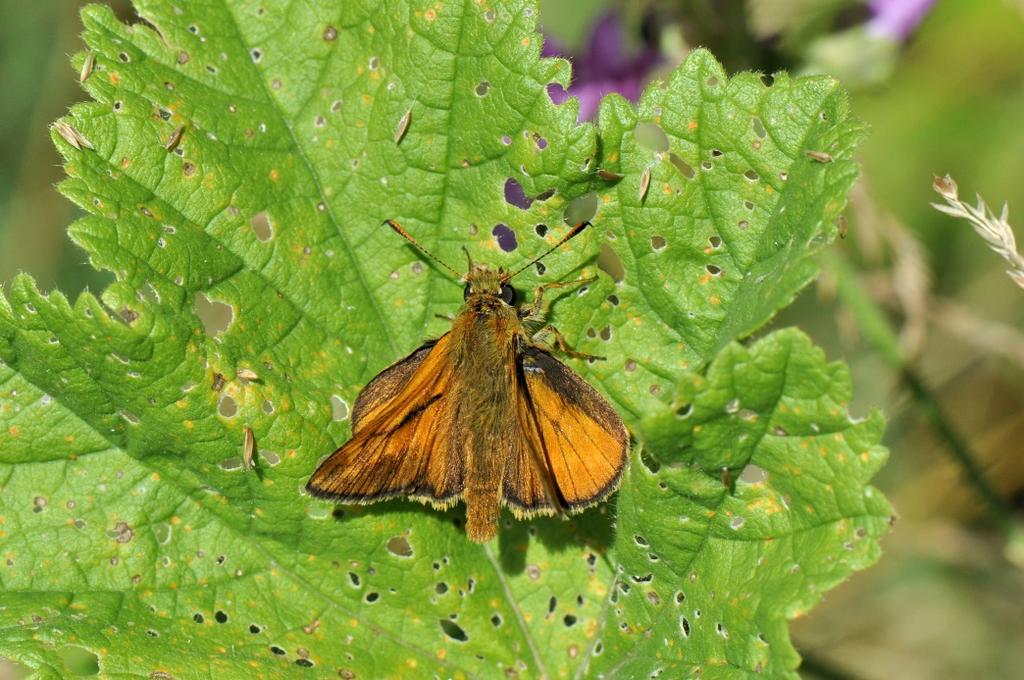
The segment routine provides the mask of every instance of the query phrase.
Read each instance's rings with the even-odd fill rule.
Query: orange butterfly
[[[513,273],[471,262],[465,277],[426,251],[397,223],[389,220],[385,223],[430,257],[466,282],[465,302],[449,332],[382,371],[362,390],[352,409],[352,438],[324,460],[305,487],[313,495],[346,503],[370,503],[403,495],[445,510],[464,498],[467,506],[467,536],[482,543],[496,537],[500,506],[508,506],[517,518],[577,512],[604,499],[617,488],[626,460],[629,436],[619,416],[597,391],[537,343],[541,337],[552,334],[558,348],[571,357],[588,357],[570,349],[561,334],[546,322],[541,302],[544,290],[587,283],[594,279],[550,283],[536,288],[533,302],[517,309],[510,279],[581,232],[589,223],[580,223],[547,252]]]

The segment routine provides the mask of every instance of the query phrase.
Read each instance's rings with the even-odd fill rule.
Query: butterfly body
[[[352,411],[353,437],[323,462],[306,486],[313,495],[351,503],[367,503],[403,495],[444,509],[463,499],[467,506],[466,534],[479,543],[495,537],[501,505],[509,507],[517,517],[578,511],[601,500],[616,489],[625,462],[629,436],[617,414],[595,390],[549,353],[540,340],[546,334],[555,333],[560,346],[574,355],[554,329],[546,325],[540,302],[544,287],[538,288],[532,304],[517,308],[507,271],[471,264],[466,277],[465,302],[447,333],[379,373],[361,392]]]

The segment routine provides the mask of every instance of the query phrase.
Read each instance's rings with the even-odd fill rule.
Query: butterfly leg
[[[560,331],[552,325],[549,324],[540,329],[533,337],[534,341],[546,334],[554,335],[554,345],[559,351],[572,358],[591,360],[605,360],[604,356],[593,355],[576,351],[569,345]]]
[[[581,286],[595,281],[598,277],[586,277],[580,279],[569,281],[563,281],[548,283],[537,287],[534,292],[534,298],[532,303],[523,306],[523,310],[527,318],[536,319],[543,319],[545,315],[543,313],[543,295],[546,290],[575,286]]]

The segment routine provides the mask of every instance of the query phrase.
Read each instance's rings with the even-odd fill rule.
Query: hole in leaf
[[[223,395],[218,402],[218,412],[222,417],[229,418],[233,417],[237,414],[238,408],[237,403],[234,398],[228,395]]]
[[[659,462],[652,457],[646,449],[641,452],[640,459],[643,465],[652,473],[657,473],[660,469],[661,466]]]
[[[505,224],[498,224],[492,229],[492,234],[501,249],[505,252],[513,252],[518,246],[517,238],[514,231]]]
[[[475,88],[475,92],[478,97],[482,97],[486,96],[489,92],[490,85],[488,81],[481,81]]]
[[[211,336],[224,332],[229,327],[233,320],[233,308],[228,304],[208,298],[205,294],[200,293],[195,296],[195,312],[203,324],[206,335]]]
[[[754,464],[749,464],[744,467],[739,476],[739,480],[749,484],[753,484],[763,482],[767,479],[768,474],[766,470]]]
[[[261,633],[262,629],[259,625],[255,624],[250,624],[249,628],[249,632],[252,634],[257,634]]]
[[[602,243],[599,252],[597,263],[598,268],[603,271],[611,277],[615,283],[619,283],[623,281],[625,277],[625,270],[621,260],[613,248],[606,243]]]
[[[589,192],[570,201],[565,210],[563,219],[567,224],[576,225],[586,221],[591,221],[597,213],[599,201],[597,194],[594,192]]]
[[[346,402],[338,395],[331,395],[332,417],[333,421],[343,421],[348,418],[349,412],[349,408]]]
[[[706,271],[713,276],[718,276],[722,272],[721,268],[716,265],[712,264],[708,264],[706,267]]]
[[[531,206],[533,200],[526,195],[524,190],[520,183],[515,179],[510,177],[506,181],[504,187],[504,198],[507,203],[521,209],[526,210]]]
[[[273,237],[273,228],[269,217],[266,212],[260,212],[252,216],[250,221],[251,227],[258,240],[265,242],[269,240]]]
[[[564,624],[566,627],[570,627],[574,625],[577,621],[577,617],[571,614],[566,614],[563,619]]]
[[[550,100],[556,105],[564,103],[569,97],[567,90],[563,86],[558,83],[549,83],[547,86],[547,94]]]
[[[656,250],[660,250],[666,247],[667,243],[666,239],[660,235],[656,235],[651,237],[651,245],[652,249]]]
[[[281,656],[286,654],[285,650],[280,647],[276,645],[271,645],[270,650],[273,654]]]
[[[767,133],[762,121],[759,117],[754,117],[752,120],[752,127],[753,131],[758,137],[762,138],[766,137]]]
[[[392,554],[399,557],[413,557],[413,550],[407,539],[401,536],[396,536],[389,539],[386,545],[387,550]]]
[[[281,460],[280,455],[273,451],[264,449],[259,449],[259,458],[264,461],[270,466],[274,466],[280,463]]]
[[[439,624],[444,634],[448,637],[459,642],[467,642],[469,638],[465,631],[456,623],[448,619],[439,619]]]
[[[379,600],[380,595],[376,592],[371,592],[366,595],[364,599],[366,602],[371,604]]]
[[[638,123],[634,131],[634,136],[638,144],[643,147],[656,152],[661,152],[668,151],[669,147],[669,141],[666,134],[661,127],[656,124],[647,122]]]
[[[243,460],[239,457],[233,457],[222,460],[218,464],[220,468],[226,471],[231,471],[239,469],[243,466]]]
[[[223,624],[228,621],[228,616],[223,610],[217,610],[214,617],[217,623]]]

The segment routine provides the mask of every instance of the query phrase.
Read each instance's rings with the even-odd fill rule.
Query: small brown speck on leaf
[[[250,470],[254,468],[254,461],[255,441],[252,429],[248,425],[244,427],[243,458],[243,469]]]
[[[172,133],[164,145],[164,148],[169,152],[174,151],[180,142],[184,131],[184,126],[178,126]]]
[[[95,61],[95,52],[89,52],[86,56],[80,74],[80,83],[84,83],[89,77],[94,69]]]
[[[91,142],[75,128],[69,124],[63,121],[59,121],[54,124],[54,128],[62,138],[75,148],[80,150],[84,148],[92,150],[94,148]]]
[[[647,195],[651,179],[651,166],[646,166],[643,171],[640,178],[640,182],[638,190],[638,200],[642,203]]]
[[[395,143],[399,144],[404,137],[411,121],[412,113],[412,109],[409,109],[404,113],[399,122],[395,132],[394,139]]]

